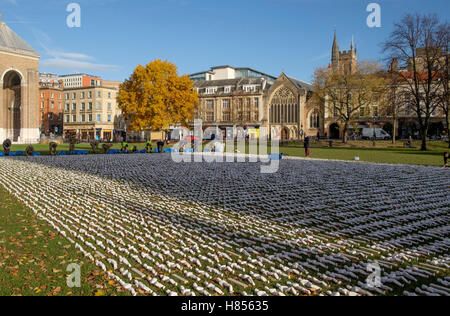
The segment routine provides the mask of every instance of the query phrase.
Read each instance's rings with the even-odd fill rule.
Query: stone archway
[[[340,129],[338,124],[337,123],[333,123],[335,124],[330,125],[329,132],[329,138],[332,139],[339,139],[340,137]]]
[[[290,138],[290,133],[288,128],[286,127],[284,127],[281,132],[281,139],[282,141],[286,141],[290,139],[289,136]]]
[[[19,141],[21,134],[21,130],[22,124],[21,120],[22,98],[22,81],[21,76],[17,71],[11,70],[4,75],[3,80],[3,104],[6,108],[4,112],[7,115],[3,118],[6,129],[6,138],[8,138],[15,142]]]

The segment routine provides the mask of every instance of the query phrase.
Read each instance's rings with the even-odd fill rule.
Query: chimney
[[[396,58],[395,57],[392,61],[391,66],[390,64],[390,69],[388,70],[393,71],[398,71],[398,59]]]

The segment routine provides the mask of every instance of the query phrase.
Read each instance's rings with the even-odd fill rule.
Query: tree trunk
[[[446,126],[447,131],[448,143],[448,147],[450,150],[450,126],[449,117],[447,117],[447,124],[446,122],[447,128]]]
[[[421,147],[421,151],[427,151],[427,138],[428,128],[426,127],[422,127],[421,130],[421,136],[422,142]]]
[[[398,122],[396,118],[394,118],[393,123],[392,141],[392,144],[396,145],[397,130]]]
[[[348,124],[346,123],[344,124],[343,133],[343,137],[342,135],[343,143],[346,144],[347,142],[347,136]]]

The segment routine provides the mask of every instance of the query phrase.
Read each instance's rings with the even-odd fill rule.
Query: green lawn
[[[428,151],[424,152],[420,150],[420,143],[415,143],[413,148],[402,148],[403,143],[399,143],[395,146],[388,142],[376,142],[377,147],[373,147],[372,142],[351,142],[347,144],[336,142],[333,144],[333,148],[328,148],[326,143],[311,143],[311,158],[351,161],[355,161],[355,157],[359,157],[361,161],[379,163],[404,164],[438,166],[443,166],[443,158],[444,152],[450,152],[448,148],[448,143],[440,142],[430,142]],[[280,146],[280,153],[295,157],[305,157],[305,151],[302,144],[297,144],[292,143]],[[249,153],[249,147],[246,145],[246,153]],[[270,146],[268,152],[271,152]]]
[[[36,217],[34,213],[23,205],[9,194],[0,185],[0,296],[23,296],[38,295],[42,296],[69,295],[119,295],[126,294],[121,287],[106,279],[104,272],[100,270],[86,259],[79,251],[75,250],[74,246],[61,236],[55,234],[49,225]],[[69,288],[66,281],[67,275],[67,266],[72,263],[81,265],[81,288]]]
[[[380,163],[403,164],[438,166],[443,166],[443,155],[446,150],[446,148],[434,149],[424,152],[417,149],[389,148],[325,148],[313,148],[311,150],[311,158],[342,160],[355,160],[355,157],[359,157],[360,161]],[[292,156],[305,157],[304,148],[285,147],[281,147],[279,152]]]
[[[49,155],[49,145],[45,144],[33,144],[34,151],[39,152],[43,155]],[[90,144],[86,143],[76,144],[75,149],[78,150],[88,150],[91,154],[91,148]],[[13,145],[10,151],[24,151],[29,145]],[[63,144],[57,146],[57,152],[64,151],[69,151],[69,144]],[[139,150],[144,149],[146,144],[141,143],[137,144],[129,143],[129,147],[136,145]],[[113,144],[112,149],[121,149],[121,143]],[[99,146],[99,153],[103,153],[103,150],[100,144]],[[156,144],[154,144],[152,148],[156,148]],[[1,153],[4,150],[0,150]]]
[[[425,152],[420,151],[420,143],[415,141],[413,149],[405,148],[401,142],[396,145],[392,145],[391,142],[381,141],[377,142],[374,148],[371,141],[360,142],[360,141],[343,144],[338,141],[334,143],[333,148],[328,148],[326,143],[313,143],[311,150],[311,158],[342,160],[355,160],[355,157],[359,157],[360,161],[381,163],[404,164],[422,165],[439,166],[443,165],[443,156],[444,152],[449,152],[448,144],[444,142],[428,142],[429,150]],[[291,143],[280,146],[280,152],[290,156],[301,157],[305,156],[302,144]],[[41,152],[42,155],[49,155],[49,150],[48,145],[33,145],[36,152]],[[90,144],[79,144],[75,146],[77,150],[91,150]],[[58,145],[57,151],[69,151],[69,144]],[[26,145],[12,145],[12,151],[25,150]],[[145,144],[129,144],[137,146],[139,150],[144,149]],[[113,149],[121,149],[121,144],[114,144]],[[249,148],[247,144],[245,153],[249,153]]]

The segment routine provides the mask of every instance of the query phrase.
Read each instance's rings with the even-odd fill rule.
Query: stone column
[[[3,83],[3,81],[1,77],[0,79],[0,145],[6,138],[6,106],[4,98]]]

